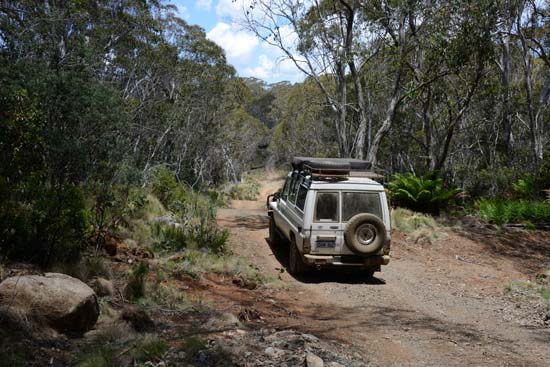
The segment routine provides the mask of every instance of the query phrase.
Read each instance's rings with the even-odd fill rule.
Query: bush
[[[482,218],[500,225],[508,223],[543,223],[550,222],[550,204],[538,201],[516,200],[490,199],[481,199],[476,201],[477,213]]]
[[[536,195],[535,181],[532,175],[527,175],[522,178],[512,185],[515,195],[520,199],[533,199]]]
[[[56,262],[74,262],[78,261],[89,230],[88,220],[82,191],[79,187],[68,184],[53,187],[43,183],[37,178],[28,180],[6,189],[9,184],[0,177],[0,186],[6,185],[0,193],[0,248],[0,253],[8,258],[33,262],[46,266]]]
[[[443,184],[443,179],[435,177],[433,174],[422,177],[410,173],[405,175],[395,174],[394,179],[388,185],[391,197],[395,204],[406,207],[414,211],[438,215],[441,210],[447,208],[455,199],[457,195],[461,190],[457,188],[444,189]]]
[[[156,169],[153,175],[151,186],[151,190],[154,195],[168,208],[174,199],[174,194],[180,185],[177,181],[174,173],[165,167],[160,166]]]
[[[226,249],[229,237],[229,231],[225,230],[221,230],[216,227],[214,223],[205,223],[186,227],[166,225],[167,224],[156,223],[153,228],[153,232],[158,239],[156,245],[157,248],[169,251],[179,251],[186,248],[199,249],[205,249],[217,253],[223,253]]]
[[[127,284],[125,290],[125,295],[128,299],[135,300],[141,298],[145,296],[145,285],[147,276],[149,271],[147,265],[142,262],[132,267],[128,275]]]

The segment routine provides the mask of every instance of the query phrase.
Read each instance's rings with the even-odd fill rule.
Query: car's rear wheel
[[[362,255],[373,254],[379,251],[383,246],[386,240],[386,231],[384,223],[376,216],[368,213],[362,213],[356,215],[349,220],[345,232],[346,242],[350,249],[356,253]]]
[[[294,238],[293,237],[289,245],[289,272],[294,275],[298,275],[303,273],[307,270],[307,266],[304,262],[300,254],[298,249]]]

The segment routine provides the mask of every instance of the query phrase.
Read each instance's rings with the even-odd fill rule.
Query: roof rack
[[[367,161],[357,159],[345,158],[323,158],[301,157],[294,157],[292,164],[293,170],[303,171],[316,178],[333,179],[345,179],[349,177],[365,177],[373,179],[381,178],[384,177],[372,171],[372,163]]]

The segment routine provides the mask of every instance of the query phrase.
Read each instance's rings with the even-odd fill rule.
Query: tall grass
[[[543,223],[550,222],[550,204],[538,201],[518,200],[488,199],[481,199],[476,201],[476,206],[478,210],[478,216],[484,219],[500,225],[508,223]]]
[[[409,239],[416,243],[421,242],[433,243],[440,240],[446,239],[448,236],[431,215],[414,212],[410,210],[402,208],[397,208],[392,210],[391,216],[393,228],[399,231],[407,234]]]

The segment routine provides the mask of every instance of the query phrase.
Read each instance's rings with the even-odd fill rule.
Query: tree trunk
[[[519,12],[517,19],[518,34],[522,45],[522,59],[524,75],[524,79],[526,94],[526,100],[528,112],[530,135],[529,133],[530,138],[533,160],[533,171],[535,174],[538,170],[539,161],[538,163],[537,134],[537,127],[534,104],[531,71],[532,64],[528,44],[522,30],[521,19],[523,12]]]

